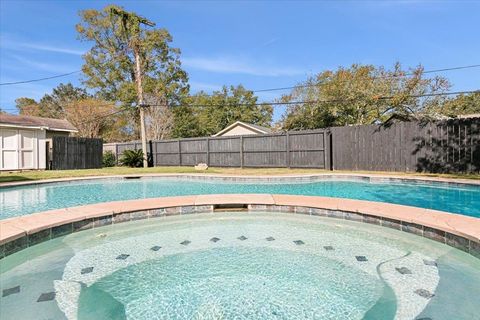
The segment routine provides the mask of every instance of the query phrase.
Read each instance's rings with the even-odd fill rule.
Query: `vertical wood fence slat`
[[[102,139],[79,138],[75,137],[64,137],[59,136],[53,137],[52,152],[52,169],[57,170],[81,169],[102,168],[103,143]]]

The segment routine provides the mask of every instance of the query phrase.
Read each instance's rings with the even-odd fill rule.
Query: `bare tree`
[[[171,134],[173,126],[173,114],[169,107],[166,99],[159,95],[154,95],[146,94],[145,99],[146,103],[150,106],[146,109],[145,116],[147,136],[147,139],[152,140],[161,140],[169,138]]]

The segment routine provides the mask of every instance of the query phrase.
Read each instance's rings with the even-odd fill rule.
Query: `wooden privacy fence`
[[[192,138],[184,139],[155,141],[151,142],[150,147],[153,158],[154,166],[191,166],[201,163],[206,163],[210,166],[225,167],[284,167],[307,168],[327,168],[329,153],[327,139],[328,141],[328,130],[316,130],[312,131],[285,132],[275,134],[261,135]],[[118,159],[125,149],[141,149],[141,142],[132,142],[130,143],[106,144],[104,149],[113,151]]]
[[[295,131],[264,135],[195,138],[172,140],[154,141],[150,143],[150,152],[153,156],[154,166],[191,166],[201,163],[206,163],[210,166],[227,167],[272,167],[317,168],[336,170],[346,170],[440,172],[480,172],[480,118],[473,118],[424,123],[416,122],[403,122],[380,126],[374,125],[349,126],[307,131]],[[131,143],[105,144],[105,150],[112,150],[118,158],[125,149],[141,149],[141,142],[129,142]]]
[[[67,137],[56,136],[58,137],[53,137],[52,154],[52,169],[56,170],[79,169],[102,168],[103,143],[102,139]]]
[[[444,121],[423,123],[419,122],[402,122],[384,126],[370,125],[331,128],[333,152],[332,169],[343,170],[399,171],[434,172],[480,172],[480,118],[473,119],[459,119]]]

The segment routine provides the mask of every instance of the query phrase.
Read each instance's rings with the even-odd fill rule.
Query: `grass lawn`
[[[275,175],[298,174],[332,173],[331,171],[316,169],[298,169],[276,168],[247,168],[243,169],[239,168],[210,168],[205,171],[197,171],[192,167],[164,167],[142,168],[113,167],[111,168],[76,170],[42,171],[4,172],[0,172],[0,183],[5,182],[9,182],[35,180],[63,178],[95,176],[149,174],[162,173],[181,173],[214,174],[241,175]],[[438,174],[416,173],[377,172],[360,171],[334,171],[339,173],[390,174],[408,176],[435,177],[450,178],[473,179],[480,179],[480,174]]]

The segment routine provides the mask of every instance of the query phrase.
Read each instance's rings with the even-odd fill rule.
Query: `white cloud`
[[[278,67],[265,64],[260,66],[254,63],[237,58],[229,57],[208,58],[196,57],[190,58],[182,58],[183,65],[189,68],[212,72],[218,73],[237,74],[244,74],[258,76],[291,76],[304,74],[304,71],[297,68],[287,67]]]
[[[60,64],[56,63],[50,63],[34,61],[18,55],[10,56],[11,59],[15,60],[20,63],[14,66],[19,69],[26,69],[31,68],[39,70],[47,71],[53,73],[66,73],[74,71],[80,68],[78,66],[74,67]],[[48,74],[44,76],[49,76]]]
[[[69,48],[64,48],[56,46],[28,43],[19,43],[19,46],[26,48],[44,51],[52,52],[69,54],[74,55],[82,55],[86,52],[83,50],[81,50]]]

